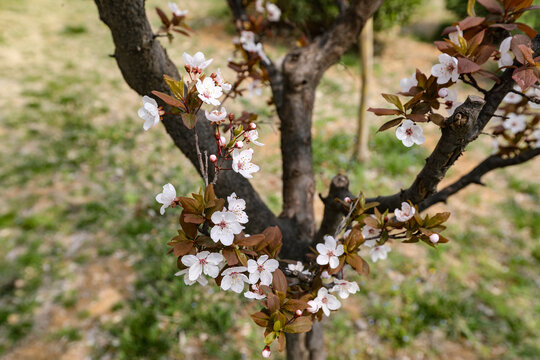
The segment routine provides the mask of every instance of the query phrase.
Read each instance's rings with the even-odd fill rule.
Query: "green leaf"
[[[281,322],[278,320],[274,322],[273,327],[274,332],[279,332],[281,329]]]
[[[403,112],[404,110],[404,108],[401,102],[401,101],[397,95],[389,94],[382,94],[386,101],[394,105]]]
[[[184,125],[189,129],[193,129],[195,126],[197,119],[195,114],[188,113],[184,113],[181,115]]]
[[[180,99],[184,97],[184,85],[182,80],[178,81],[171,77],[165,74],[164,79],[168,85],[175,96]]]

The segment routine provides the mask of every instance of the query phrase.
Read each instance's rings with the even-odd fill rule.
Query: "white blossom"
[[[456,31],[448,34],[449,39],[451,42],[459,47],[461,46],[459,41],[459,37],[463,39],[463,33],[459,26],[460,25],[456,26]]]
[[[218,68],[217,73],[215,79],[215,81],[219,87],[220,86],[224,91],[228,91],[231,90],[232,86],[230,83],[226,83],[221,73],[220,68]]]
[[[372,248],[376,243],[381,232],[381,229],[374,228],[368,225],[365,225],[362,229],[362,236],[366,239],[367,239],[362,245]]]
[[[262,94],[262,89],[260,86],[261,82],[257,79],[258,80],[253,80],[252,82],[248,84],[248,87],[249,97],[252,97],[253,95],[257,96],[261,96]]]
[[[249,281],[247,277],[244,273],[248,268],[241,266],[237,267],[233,267],[225,269],[222,273],[223,277],[221,281],[221,288],[224,290],[231,290],[237,293],[241,293],[244,289],[244,284]]]
[[[206,77],[201,83],[201,79],[197,79],[196,88],[198,92],[198,96],[203,102],[217,106],[221,104],[218,98],[222,96],[223,92],[222,88],[216,85],[214,80],[210,77]]]
[[[398,208],[394,210],[394,214],[395,214],[397,220],[401,222],[405,222],[412,218],[414,216],[415,212],[415,208],[408,203],[406,202],[402,202],[401,207],[401,209]]]
[[[239,224],[234,213],[227,211],[217,211],[212,214],[211,219],[215,226],[211,228],[210,236],[214,242],[221,242],[223,245],[228,246],[232,244],[234,240],[234,235],[238,234],[245,228]]]
[[[250,43],[255,43],[255,33],[254,33],[250,31],[241,31],[239,40],[241,44]]]
[[[506,103],[512,104],[516,104],[522,101],[523,97],[519,94],[514,93],[516,92],[508,92],[502,101]],[[513,90],[520,92],[521,92],[521,88],[519,86],[515,86],[514,85]]]
[[[540,88],[534,87],[532,87],[527,90],[526,95],[532,98],[540,99]],[[540,104],[536,103],[532,101],[529,101],[528,104],[531,108],[538,109],[540,109]]]
[[[203,251],[193,255],[184,255],[181,259],[182,264],[183,264],[189,268],[188,277],[190,281],[195,281],[204,273],[212,278],[216,278],[219,274],[219,265],[224,259],[222,255],[218,253],[211,253],[208,251]]]
[[[305,275],[309,275],[311,274],[308,270],[304,270],[304,266],[302,262],[298,261],[297,262],[296,264],[288,264],[288,269],[291,271],[297,271],[297,272]]]
[[[534,130],[532,134],[532,138],[535,142],[534,147],[536,148],[540,148],[540,128],[538,128]]]
[[[256,261],[251,259],[248,260],[247,269],[249,273],[249,283],[254,284],[260,280],[261,285],[271,285],[273,277],[272,273],[279,267],[279,262],[274,259],[269,259],[268,255],[262,255]]]
[[[413,73],[411,77],[409,78],[402,78],[400,81],[401,91],[404,92],[409,92],[409,90],[413,87],[418,85],[418,82],[416,78],[416,73]]]
[[[272,22],[278,22],[281,16],[281,11],[278,6],[272,3],[267,3],[266,8],[266,9],[268,13],[268,20]]]
[[[511,44],[512,36],[509,36],[502,41],[499,48],[500,58],[498,61],[498,66],[501,67],[505,66],[509,66],[513,64],[513,55],[511,52],[510,48]]]
[[[308,301],[309,308],[307,310],[312,313],[315,313],[321,309],[326,316],[330,316],[330,310],[336,310],[340,308],[341,304],[339,300],[333,295],[329,294],[328,289],[321,287],[318,291],[317,296],[314,300]]]
[[[256,11],[263,13],[265,12],[264,8],[263,3],[264,5],[265,0],[256,0],[255,7]]]
[[[205,115],[207,119],[213,123],[219,124],[220,123],[225,119],[227,115],[227,110],[223,107],[222,106],[220,110],[216,109],[210,112],[209,113],[206,109],[205,111]]]
[[[198,69],[203,70],[207,67],[212,63],[213,59],[210,59],[206,60],[205,56],[202,52],[198,52],[196,53],[192,56],[184,51],[183,56],[184,62],[188,65],[193,69]]]
[[[250,41],[252,42],[246,42],[242,44],[242,46],[246,52],[255,53],[266,63],[269,63],[270,61],[263,49],[262,43],[257,43]]]
[[[185,16],[188,12],[188,10],[181,10],[179,9],[177,4],[173,2],[169,2],[168,4],[169,8],[174,15],[178,17],[180,17]]]
[[[438,92],[439,97],[443,99],[446,110],[448,114],[448,116],[451,116],[454,112],[457,107],[463,103],[457,101],[457,93],[455,90],[446,88],[441,88]]]
[[[258,137],[259,139],[258,131],[256,130],[249,130],[244,133],[244,136],[247,141],[252,143],[255,145],[259,146],[263,146],[265,145],[257,141]]]
[[[315,246],[319,254],[316,261],[319,265],[324,265],[329,264],[331,269],[337,268],[339,264],[339,258],[344,252],[344,247],[340,244],[338,245],[335,239],[332,236],[326,235],[324,236],[325,244],[320,243]]]
[[[503,123],[503,127],[508,130],[514,134],[518,133],[526,129],[526,116],[524,115],[517,115],[514,113],[510,113],[506,115],[508,117]]]
[[[435,233],[434,233],[429,236],[429,240],[434,244],[438,243],[439,239],[439,235]]]
[[[438,58],[440,63],[433,66],[431,72],[433,76],[437,77],[437,84],[445,84],[450,80],[455,83],[459,78],[458,69],[458,60],[454,57],[450,56],[446,53],[442,53]]]
[[[143,128],[146,131],[158,124],[160,120],[160,112],[156,100],[146,95],[142,97],[143,107],[138,109],[138,115],[141,119],[145,120]]]
[[[244,295],[245,297],[250,299],[261,300],[265,298],[266,298],[266,296],[263,292],[259,284],[253,284],[252,283],[251,288],[253,291],[248,291],[244,293]]]
[[[188,274],[189,268],[182,270],[175,273],[175,276],[179,276],[184,275],[184,283],[189,286],[193,285],[197,281],[200,285],[205,286],[208,284],[208,280],[202,274],[194,281],[189,280],[189,276],[185,276]]]
[[[246,208],[246,203],[244,199],[238,198],[234,191],[230,196],[227,197],[228,207],[228,211],[234,214],[238,223],[244,224],[248,222],[248,216],[244,211]]]
[[[165,185],[164,184],[162,193],[159,193],[155,198],[157,202],[162,204],[161,208],[160,209],[160,214],[163,215],[165,211],[165,209],[171,205],[176,197],[176,191],[173,185],[169,183]]]
[[[392,251],[389,245],[385,244],[377,246],[376,246],[370,250],[370,255],[373,262],[377,262],[379,260],[383,260],[387,258],[387,253]]]
[[[265,346],[261,354],[262,354],[263,358],[270,358],[271,354],[271,351],[269,346],[267,346],[269,345]]]
[[[331,292],[337,292],[340,297],[340,298],[345,299],[349,297],[349,294],[354,294],[359,291],[359,287],[357,283],[353,281],[354,282],[348,282],[350,281],[336,279],[334,282],[335,284],[330,291]]]
[[[417,125],[412,121],[407,118],[396,130],[396,137],[407,147],[411,147],[415,143],[420,145],[424,143],[425,139],[422,128],[418,125]]]
[[[240,152],[236,149],[234,149],[232,155],[233,159],[232,164],[232,168],[235,172],[239,173],[246,178],[250,178],[254,177],[251,174],[259,171],[259,167],[251,162],[253,155],[253,149],[247,149]]]
[[[218,143],[220,147],[224,147],[227,143],[226,139],[225,137],[221,135],[219,140]]]

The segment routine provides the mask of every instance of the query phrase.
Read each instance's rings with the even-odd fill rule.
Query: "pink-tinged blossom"
[[[220,136],[220,138],[218,142],[218,143],[220,147],[224,147],[227,144],[226,139],[224,136]]]
[[[240,43],[244,44],[247,43],[255,43],[255,33],[254,33],[250,31],[241,31],[240,33],[240,37],[239,39]]]
[[[145,121],[142,128],[146,131],[158,124],[160,120],[160,112],[156,100],[148,96],[143,96],[142,99],[143,107],[138,109],[138,116]]]
[[[269,346],[267,346],[269,345],[265,346],[262,352],[263,359],[264,358],[269,358],[271,355],[271,351]]]
[[[508,92],[502,101],[506,103],[512,104],[516,104],[521,102],[523,98],[520,94],[516,94],[515,92]],[[519,86],[515,86],[514,85],[513,90],[520,92],[521,92],[521,88]]]
[[[160,209],[160,214],[163,215],[165,211],[165,209],[171,205],[174,201],[176,197],[176,191],[173,185],[169,183],[165,185],[164,184],[162,193],[159,193],[155,198],[158,203],[162,204],[161,208]]]
[[[430,242],[432,242],[434,244],[438,243],[439,239],[439,235],[435,233],[433,235],[432,233],[429,237]]]
[[[463,103],[457,101],[457,93],[455,90],[446,88],[441,88],[438,92],[439,97],[443,98],[443,103],[448,114],[448,116],[451,116],[454,112],[457,107]]]
[[[169,8],[174,15],[178,17],[182,17],[186,15],[188,12],[188,10],[181,10],[179,9],[177,4],[173,2],[169,2],[168,4]]]
[[[281,12],[280,8],[276,5],[272,3],[267,3],[266,8],[266,9],[268,13],[268,20],[272,22],[278,22],[281,16]]]
[[[391,249],[389,245],[385,244],[377,246],[376,246],[370,250],[370,254],[371,258],[374,263],[378,261],[379,260],[385,260],[387,257],[388,252],[391,252]]]
[[[526,126],[526,116],[524,115],[517,115],[514,113],[510,113],[506,115],[508,117],[503,123],[503,127],[508,130],[514,134],[516,134],[525,130]]]
[[[228,91],[231,90],[232,86],[230,83],[226,83],[221,73],[220,68],[218,68],[217,73],[215,79],[215,81],[219,87],[220,86],[224,91]]]
[[[272,273],[279,267],[279,262],[274,259],[269,259],[268,255],[262,255],[256,261],[251,259],[248,260],[247,269],[249,273],[249,283],[254,284],[260,280],[261,285],[265,285],[269,286],[272,282],[273,277]]]
[[[237,293],[243,292],[245,284],[248,280],[247,275],[243,274],[247,269],[246,267],[240,266],[238,267],[233,267],[225,269],[222,273],[221,288],[224,290],[231,290]]]
[[[264,8],[264,4],[265,0],[256,0],[255,7],[256,11],[262,13],[264,13],[265,9]]]
[[[413,73],[411,77],[409,78],[402,78],[400,81],[401,91],[404,92],[409,92],[411,88],[418,85],[418,82],[416,78],[416,73]]]
[[[498,61],[498,66],[501,67],[505,66],[509,66],[513,64],[513,55],[510,49],[512,39],[511,35],[510,37],[505,38],[501,43],[499,48],[500,58]]]
[[[397,220],[401,222],[405,222],[412,218],[414,216],[415,212],[415,208],[408,203],[406,202],[402,202],[401,207],[401,209],[395,209],[394,212],[395,215]]]
[[[248,84],[248,87],[249,97],[252,97],[253,95],[257,96],[261,96],[262,94],[262,88],[260,87],[261,81],[257,79],[258,80],[253,80],[252,82]]]
[[[246,52],[255,53],[266,63],[267,63],[271,62],[265,53],[263,48],[262,43],[248,42],[242,44],[242,46]]]
[[[530,98],[534,98],[538,100],[540,100],[540,88],[534,87],[532,87],[527,90],[526,95],[530,97]],[[536,103],[532,101],[529,101],[528,104],[531,108],[538,109],[540,109],[540,104]]]
[[[244,224],[248,222],[248,216],[244,211],[246,208],[246,203],[244,199],[238,198],[234,192],[229,196],[227,197],[228,207],[228,211],[234,214],[238,223]]]
[[[234,149],[232,155],[233,159],[232,164],[232,168],[235,172],[239,173],[246,178],[250,178],[254,177],[251,174],[259,171],[259,166],[255,165],[256,164],[251,163],[253,155],[253,149],[247,149],[240,152],[236,149]]]
[[[265,298],[266,298],[266,296],[263,292],[261,286],[258,284],[252,284],[251,287],[252,291],[248,291],[244,293],[244,295],[245,297],[250,299],[261,300]]]
[[[201,274],[197,279],[193,281],[189,280],[189,276],[187,276],[189,271],[189,268],[182,270],[175,273],[175,276],[180,276],[184,275],[184,283],[189,286],[193,285],[197,281],[200,285],[205,286],[208,284],[208,280]]]
[[[459,26],[460,25],[456,26],[456,31],[453,32],[448,35],[450,42],[451,42],[457,46],[460,47],[461,45],[459,39],[464,39],[463,37],[463,33]]]
[[[339,297],[343,299],[344,299],[348,298],[350,294],[354,294],[360,290],[358,284],[355,282],[348,282],[350,281],[336,279],[333,284],[335,284],[330,291],[331,292],[338,292]]]
[[[364,237],[365,241],[362,245],[372,248],[375,245],[378,239],[381,232],[381,229],[374,228],[368,225],[365,225],[362,229],[362,236]]]
[[[228,246],[232,244],[234,240],[234,235],[238,234],[245,228],[239,224],[234,213],[227,211],[217,211],[212,214],[211,219],[215,226],[211,228],[210,236],[214,242],[221,242],[223,245]]]
[[[246,131],[244,134],[245,139],[249,142],[253,143],[255,145],[259,146],[263,146],[265,145],[257,141],[258,137],[259,139],[258,131],[256,130],[249,130],[251,131]]]
[[[223,92],[221,87],[216,85],[213,79],[207,76],[201,83],[201,79],[197,79],[196,88],[198,92],[198,97],[204,102],[215,106],[219,106],[221,102],[217,99],[222,96]]]
[[[227,112],[225,108],[223,107],[222,106],[220,110],[216,109],[210,112],[209,113],[206,109],[205,112],[206,119],[210,121],[210,122],[218,124],[224,121],[227,116]]]
[[[296,264],[288,264],[288,268],[289,270],[294,272],[295,271],[302,274],[306,275],[310,275],[311,274],[308,270],[304,270],[304,266],[302,262],[298,261],[297,262]]]
[[[309,306],[307,310],[312,313],[315,313],[321,309],[326,316],[330,316],[330,311],[340,309],[341,305],[340,301],[333,295],[329,294],[328,289],[321,287],[318,291],[316,298],[308,302]]]
[[[459,78],[458,69],[458,60],[454,57],[447,55],[449,54],[444,53],[438,57],[440,63],[433,66],[431,72],[433,76],[437,77],[437,84],[444,84],[451,80],[452,82],[456,82]]]
[[[332,236],[326,235],[324,236],[325,244],[320,243],[315,246],[319,254],[316,261],[319,265],[324,265],[329,264],[332,269],[339,267],[339,258],[344,252],[344,247],[340,244],[338,245],[335,239]]]
[[[416,125],[412,120],[406,119],[396,130],[396,136],[406,147],[410,147],[414,144],[423,144],[425,141],[425,137],[424,137],[422,128],[418,125]]]
[[[216,278],[219,274],[219,265],[224,259],[222,255],[218,253],[211,253],[208,251],[203,251],[193,255],[184,255],[181,259],[182,264],[189,267],[188,277],[190,281],[195,281],[204,273],[212,278]]]
[[[193,69],[198,69],[202,71],[212,63],[213,59],[210,59],[206,60],[205,56],[202,52],[198,52],[194,55],[192,56],[184,51],[183,56],[184,62],[188,65]]]

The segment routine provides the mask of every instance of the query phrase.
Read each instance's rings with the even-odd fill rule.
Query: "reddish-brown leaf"
[[[522,23],[516,23],[518,28],[525,33],[528,37],[532,39],[536,36],[537,33],[538,32],[526,24]]]
[[[421,114],[409,114],[405,116],[407,117],[407,118],[415,122],[427,122],[425,115]]]
[[[267,294],[267,300],[266,302],[269,310],[271,314],[280,309],[280,301],[278,296],[272,293],[268,293],[270,294]]]
[[[494,28],[495,27],[502,28],[508,31],[511,31],[517,28],[517,25],[512,23],[508,24],[504,23],[495,23],[497,24],[492,24],[488,26]]]
[[[454,52],[454,48],[452,44],[446,41],[435,41],[434,43],[438,49],[440,51],[444,53]]]
[[[184,216],[184,221],[188,223],[198,224],[202,224],[205,220],[203,216],[192,214],[186,213]]]
[[[354,253],[349,253],[346,258],[346,262],[354,268],[359,274],[368,275],[369,273],[369,266],[367,262],[362,258],[358,255]]]
[[[162,100],[167,104],[176,107],[181,107],[183,106],[181,102],[177,99],[167,94],[157,91],[152,91],[152,94],[158,97]]]
[[[266,327],[268,326],[270,317],[266,314],[262,312],[257,312],[255,313],[250,315],[250,316],[256,324],[262,327]]]
[[[224,249],[223,248],[222,254],[226,261],[229,266],[233,266],[238,264],[239,260],[233,248],[228,247]]]
[[[283,328],[283,332],[284,331],[288,333],[304,333],[310,331],[312,327],[312,321],[310,316],[302,316],[295,319],[290,323]]]
[[[191,35],[186,31],[177,27],[174,27],[172,30],[176,32],[181,33],[181,34],[189,37]]]
[[[187,241],[183,242],[176,243],[173,249],[174,255],[177,257],[182,256],[190,252],[193,247],[194,243],[191,241]]]
[[[396,106],[399,110],[404,111],[403,105],[402,105],[401,101],[397,95],[391,94],[383,94],[385,93],[381,94],[386,101]]]
[[[533,68],[522,67],[514,70],[512,77],[520,87],[522,91],[528,91],[529,87],[535,84],[538,80]]]
[[[476,60],[475,62],[480,65],[486,62],[491,56],[496,49],[494,46],[490,45],[481,45],[476,51],[475,58],[476,56]]]
[[[398,117],[400,118],[396,118],[385,123],[376,131],[380,132],[389,129],[395,126],[399,125],[404,118],[402,117]]]
[[[156,11],[162,22],[165,27],[167,28],[170,26],[170,22],[166,14],[158,7],[156,7]]]
[[[517,61],[518,61],[522,64],[523,64],[527,63],[520,49],[519,45],[524,45],[529,48],[533,45],[531,41],[528,37],[524,35],[519,34],[513,36],[511,42],[511,48],[512,52],[515,56]]]
[[[525,59],[529,64],[534,66],[535,65],[535,61],[534,61],[532,56],[533,54],[533,52],[531,48],[526,46],[522,44],[519,44],[518,47],[520,50],[522,54]]]
[[[297,309],[303,311],[309,307],[309,306],[306,301],[299,299],[289,299],[281,308],[292,313],[295,313]]]
[[[249,247],[254,247],[258,245],[258,244],[266,238],[263,234],[255,234],[257,235],[252,235],[248,237],[240,237],[234,241],[238,246]]]
[[[428,117],[430,121],[441,127],[444,125],[445,118],[441,115],[436,113],[433,113],[428,115]]]
[[[401,111],[396,109],[376,108],[371,108],[371,107],[366,110],[374,113],[374,114],[378,116],[389,115],[397,115],[401,114]]]
[[[484,6],[489,12],[497,14],[502,14],[504,13],[504,9],[501,5],[497,0],[477,0],[480,4]]]
[[[368,216],[363,220],[365,224],[373,228],[378,228],[379,225],[377,219],[373,218],[375,217]]]
[[[466,18],[459,22],[460,29],[463,31],[472,28],[481,24],[485,21],[485,17],[474,17],[470,16]]]
[[[288,286],[286,277],[280,269],[276,269],[273,274],[273,288],[276,290],[286,294]]]
[[[458,57],[458,73],[461,74],[468,73],[472,73],[476,72],[482,68],[479,65],[472,61],[468,59],[460,57],[459,59]]]

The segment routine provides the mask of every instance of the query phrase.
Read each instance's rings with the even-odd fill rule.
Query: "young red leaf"
[[[532,45],[531,41],[528,37],[524,35],[519,34],[513,36],[511,42],[511,48],[512,52],[515,56],[517,61],[524,65],[526,61],[519,47],[519,45],[525,45],[525,46],[530,48]]]
[[[512,77],[520,87],[524,91],[528,90],[528,88],[535,84],[538,80],[533,68],[522,67],[515,70]]]
[[[235,251],[231,248],[229,247],[224,249],[223,248],[222,254],[226,261],[229,266],[233,266],[238,264],[239,260],[237,256]]]
[[[358,255],[354,253],[350,253],[352,254],[348,254],[346,258],[346,262],[354,268],[359,274],[368,275],[369,273],[369,266],[365,260]]]
[[[441,115],[436,113],[433,113],[428,115],[428,117],[430,121],[441,127],[444,125],[445,118]]]
[[[407,118],[415,122],[427,122],[425,115],[421,114],[409,114],[405,116],[407,117]]]
[[[288,333],[304,333],[310,331],[312,327],[312,321],[310,316],[300,316],[284,327],[283,330],[284,331]]]
[[[267,294],[267,300],[266,302],[270,313],[274,313],[275,311],[279,310],[280,306],[280,301],[278,296],[272,293],[268,293],[270,294]]]
[[[486,8],[489,12],[497,14],[504,14],[504,9],[501,5],[497,0],[477,0],[480,4]]]
[[[374,113],[374,114],[378,116],[389,115],[399,115],[402,113],[401,111],[396,109],[376,108],[371,108],[371,107],[366,110]]]
[[[153,94],[158,97],[162,100],[167,104],[176,107],[183,107],[183,104],[177,99],[167,94],[157,91],[152,91],[152,95]]]
[[[175,257],[179,257],[184,255],[190,252],[193,247],[194,243],[191,241],[186,241],[182,242],[176,243],[173,249],[174,255]]]
[[[485,17],[480,17],[470,16],[466,18],[459,22],[460,29],[463,31],[472,28],[481,24],[485,21]]]
[[[287,280],[285,276],[281,270],[280,269],[276,269],[273,274],[273,288],[276,290],[286,294],[288,285],[287,284]]]
[[[526,34],[529,38],[533,39],[536,35],[537,33],[538,32],[526,24],[522,23],[516,23],[517,27]]]
[[[257,312],[255,313],[250,315],[250,316],[256,324],[262,327],[266,327],[268,326],[270,317],[266,314],[262,312]]]
[[[458,73],[460,74],[469,73],[473,73],[480,70],[481,68],[479,65],[472,61],[468,59],[460,57],[459,59],[458,57]]]
[[[188,129],[192,129],[195,127],[197,119],[196,114],[186,113],[182,113],[181,116],[182,120],[184,124]]]
[[[170,26],[170,22],[166,14],[158,7],[156,7],[156,11],[162,22],[165,27],[167,28]]]
[[[383,94],[385,93],[381,94],[386,101],[396,106],[399,110],[404,111],[403,105],[402,105],[401,101],[397,95],[389,94]]]
[[[201,224],[205,221],[204,217],[197,215],[188,213],[184,215],[184,220],[186,223]]]
[[[533,50],[529,47],[526,46],[522,44],[519,44],[518,47],[522,54],[524,58],[529,64],[534,66],[535,64],[535,62],[532,57],[533,53]]]
[[[377,130],[377,132],[381,132],[388,129],[396,126],[399,125],[404,118],[402,117],[398,117],[400,118],[396,118],[385,123]]]

